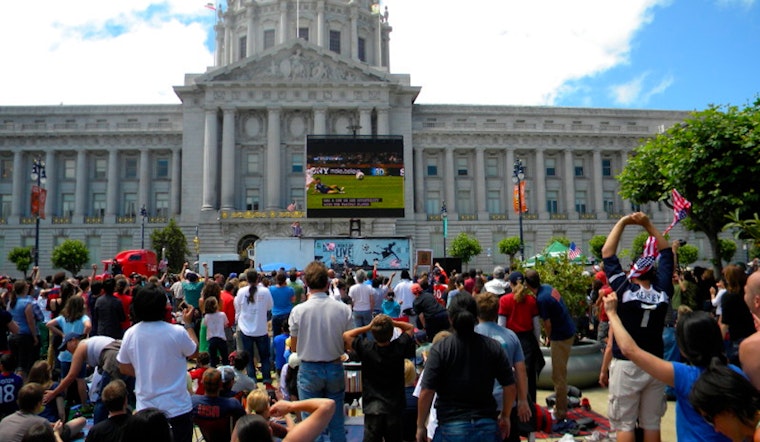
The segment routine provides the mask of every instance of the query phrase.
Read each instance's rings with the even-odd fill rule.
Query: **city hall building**
[[[19,275],[6,253],[16,246],[34,247],[37,230],[29,199],[36,181],[30,178],[35,160],[45,162],[47,196],[39,231],[39,262],[44,275],[52,272],[51,250],[65,239],[80,239],[89,249],[92,263],[111,258],[119,250],[140,248],[144,229],[145,247],[150,248],[149,234],[174,218],[188,238],[190,250],[197,231],[199,254],[243,254],[257,238],[288,237],[293,223],[298,220],[305,237],[349,236],[348,218],[307,218],[305,210],[305,144],[308,135],[403,136],[404,196],[403,218],[360,218],[362,237],[410,237],[417,248],[433,249],[433,256],[443,256],[444,242],[465,231],[479,240],[485,251],[469,264],[487,269],[506,260],[495,245],[504,237],[519,236],[518,215],[512,207],[514,165],[518,159],[524,167],[526,213],[522,214],[526,257],[540,251],[551,236],[566,236],[587,250],[590,237],[607,234],[614,221],[633,206],[619,196],[616,177],[637,145],[688,116],[685,112],[644,110],[528,106],[428,105],[414,103],[423,85],[411,85],[409,74],[393,73],[389,65],[392,29],[386,14],[373,9],[371,0],[228,0],[229,8],[217,15],[215,63],[205,73],[187,74],[184,83],[174,88],[181,105],[17,106],[0,109],[0,274]],[[672,211],[663,205],[650,204],[643,208],[664,228],[672,218]],[[440,210],[446,204],[449,236],[444,238]]]

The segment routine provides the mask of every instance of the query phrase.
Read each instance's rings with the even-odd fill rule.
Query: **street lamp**
[[[145,242],[145,221],[148,216],[146,208],[144,204],[143,205],[141,209],[140,214],[140,215],[142,219],[141,222],[141,249],[144,250],[145,248],[144,244]]]
[[[43,190],[41,186],[46,183],[46,167],[44,162],[39,158],[35,158],[33,161],[33,166],[31,174],[31,179],[36,183],[32,191],[32,215],[36,216],[35,237],[35,242],[33,254],[34,264],[35,268],[39,266],[39,245],[40,223],[40,218],[41,210],[44,215],[44,208],[40,206],[43,205],[45,201],[45,197],[43,195]]]
[[[523,224],[523,210],[522,193],[525,175],[524,172],[524,168],[521,160],[517,159],[514,163],[513,175],[512,180],[517,186],[518,205],[517,207],[519,219],[520,254],[522,260],[524,261],[524,247]]]
[[[448,223],[447,210],[445,201],[443,201],[441,209],[441,215],[443,231],[443,239],[444,259],[448,258],[447,257],[446,244],[446,240],[448,233]]]

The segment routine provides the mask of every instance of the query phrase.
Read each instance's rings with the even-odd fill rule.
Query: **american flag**
[[[642,256],[637,259],[628,275],[628,280],[642,275],[651,269],[659,252],[657,248],[657,239],[653,236],[649,236],[645,244]]]
[[[567,255],[569,260],[574,260],[579,257],[582,253],[582,251],[579,246],[578,248],[574,242],[571,242]]]
[[[692,204],[687,200],[683,197],[680,194],[676,189],[672,189],[672,198],[674,215],[673,220],[668,228],[663,232],[664,234],[668,232],[680,221],[687,217]]]

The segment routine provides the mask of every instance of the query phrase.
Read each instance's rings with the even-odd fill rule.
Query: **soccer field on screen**
[[[344,193],[329,194],[315,193],[313,185],[307,191],[307,209],[330,209],[343,210],[355,212],[364,209],[404,209],[403,176],[372,176],[366,175],[363,180],[357,180],[354,175],[314,175],[321,178],[323,184],[330,186],[336,185],[344,188]],[[324,199],[333,200],[333,205],[324,205]],[[381,201],[370,201],[367,206],[367,199],[374,200],[378,199]]]

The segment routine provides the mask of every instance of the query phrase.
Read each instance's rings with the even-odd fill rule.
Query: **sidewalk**
[[[608,392],[606,388],[599,387],[597,388],[582,390],[583,396],[588,398],[592,409],[602,415],[607,416],[608,396]],[[661,440],[664,442],[676,442],[675,419],[675,402],[669,401],[667,404],[667,410],[662,420],[661,429]],[[550,390],[539,390],[537,391],[538,403],[543,406],[546,406],[545,397],[554,393]],[[536,439],[544,441],[558,441],[560,437],[545,439]]]

